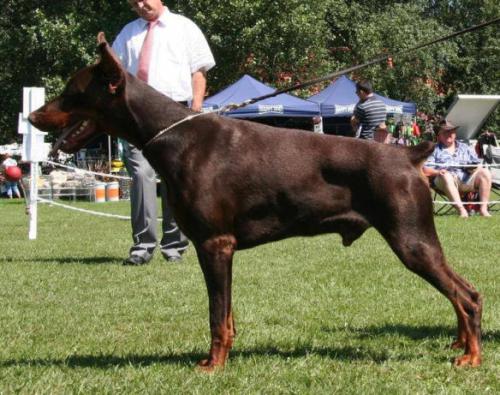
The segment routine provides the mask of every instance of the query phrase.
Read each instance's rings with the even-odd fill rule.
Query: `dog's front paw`
[[[197,367],[197,369],[203,372],[208,373],[212,373],[219,369],[220,369],[224,368],[222,364],[215,363],[210,357],[209,359],[205,359],[198,362]]]
[[[458,367],[467,366],[476,367],[480,365],[481,363],[481,357],[477,355],[466,354],[462,356],[455,358],[454,363],[454,365]]]

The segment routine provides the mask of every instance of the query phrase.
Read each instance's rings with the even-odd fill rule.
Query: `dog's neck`
[[[126,104],[135,124],[136,135],[138,142],[137,147],[141,148],[157,134],[163,129],[167,128],[192,113],[189,109],[167,97],[145,83],[129,75],[127,79],[127,86],[125,96]]]

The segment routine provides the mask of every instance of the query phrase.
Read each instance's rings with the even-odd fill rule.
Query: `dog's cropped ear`
[[[98,50],[100,54],[100,61],[97,65],[97,69],[98,69],[104,82],[108,84],[108,90],[111,94],[115,94],[124,88],[125,78],[125,73],[121,65],[120,61],[116,56],[106,40],[104,32],[100,32],[97,37],[98,45]]]

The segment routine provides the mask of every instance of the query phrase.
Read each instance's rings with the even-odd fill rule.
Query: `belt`
[[[181,104],[187,107],[189,107],[188,105],[188,101],[177,101],[177,103]]]

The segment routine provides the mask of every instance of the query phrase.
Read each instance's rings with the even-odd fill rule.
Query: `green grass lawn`
[[[342,248],[339,235],[291,239],[236,253],[234,267],[234,310],[238,335],[226,369],[210,375],[194,370],[195,362],[206,355],[209,346],[208,307],[205,287],[193,248],[188,249],[184,264],[166,264],[158,254],[149,265],[142,267],[122,267],[121,262],[126,255],[131,241],[129,222],[92,216],[45,205],[39,205],[38,240],[29,242],[24,203],[0,199],[0,393],[204,393],[225,394],[266,393],[429,394],[498,394],[500,390],[500,213],[489,219],[474,217],[464,221],[454,216],[436,217],[438,231],[448,259],[456,270],[472,282],[484,297],[483,328],[483,365],[475,369],[454,368],[449,361],[460,353],[449,348],[456,331],[456,320],[452,307],[444,297],[403,267],[378,234],[372,228],[349,248]],[[80,207],[128,215],[128,202],[99,204],[76,203]]]

